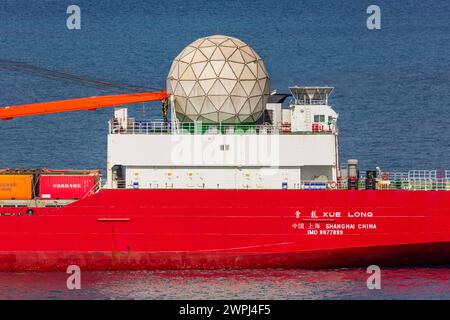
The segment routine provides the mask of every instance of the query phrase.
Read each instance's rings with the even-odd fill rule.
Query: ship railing
[[[353,189],[362,190],[382,190],[429,191],[450,191],[450,179],[429,179],[423,180],[415,179],[411,180],[406,178],[394,180],[390,180],[378,178],[374,180],[369,180],[364,177],[360,177],[355,184],[350,185]],[[203,180],[199,181],[168,181],[154,182],[131,180],[115,180],[113,183],[113,188],[133,189],[230,189],[229,183],[214,180],[209,183]],[[262,182],[257,182],[251,183],[245,182],[239,183],[231,189],[278,189],[301,190],[345,190],[349,189],[349,183],[347,178],[340,178],[335,181],[319,180],[304,180],[299,183],[279,183],[279,187],[273,187],[273,185],[266,185]],[[406,176],[403,174],[398,174],[398,176]]]
[[[377,183],[377,190],[403,190],[418,191],[422,190],[427,191],[450,191],[450,181],[435,181],[431,180],[427,181],[419,181],[415,180],[409,181],[403,181],[399,180],[395,181],[383,180]]]
[[[109,134],[174,134],[220,134],[224,135],[241,134],[265,134],[269,135],[274,134],[312,134],[317,135],[322,134],[333,134],[337,132],[336,127],[328,128],[323,128],[319,130],[301,131],[292,132],[291,128],[284,125],[254,124],[234,124],[236,125],[224,124],[184,123],[178,123],[175,125],[170,122],[146,120],[142,121],[130,120],[126,126],[123,126],[117,123],[109,122]]]
[[[128,124],[125,126],[109,121],[109,132],[112,134],[163,134],[171,133],[174,129],[170,122],[158,121],[128,121]]]
[[[382,179],[381,177],[374,180],[361,176],[352,187],[361,190],[371,189],[376,190],[404,190],[417,191],[421,190],[428,191],[450,191],[450,175],[445,176],[442,178],[436,177],[438,178],[410,179],[408,177],[408,172],[404,173],[391,173],[388,178]],[[338,189],[342,190],[349,189],[349,182],[347,178],[341,178],[336,181],[319,181],[315,180],[302,182],[301,189],[311,189],[320,190]]]
[[[125,189],[230,189],[229,183],[222,183],[219,181],[215,180],[210,183],[206,183],[203,181],[197,183],[193,182],[180,181],[150,182],[131,180],[114,180],[112,188]],[[253,184],[246,182],[238,185],[232,189],[292,189],[297,190],[301,189],[308,190],[326,190],[338,187],[330,187],[330,182],[326,181],[318,181],[314,180],[312,181],[304,181],[285,186],[280,182],[280,188],[275,188],[258,183]]]
[[[292,99],[290,102],[291,105],[295,105],[293,104],[300,105],[327,105],[327,100],[321,99]]]
[[[103,178],[99,177],[96,182],[92,187],[82,198],[83,199],[84,199],[96,193],[101,189],[102,189],[103,182],[102,184],[102,179]]]
[[[216,180],[208,182],[191,180],[192,181],[172,181],[154,182],[135,181],[122,180],[113,182],[113,188],[126,189],[256,189],[276,189],[299,190],[345,190],[349,189],[347,180],[329,181],[318,180],[304,181],[297,183],[293,183],[288,185],[281,182],[276,187],[272,184],[264,184],[264,182],[257,182],[251,183],[243,182],[236,185],[234,181],[225,180],[221,181]],[[414,181],[398,181],[380,180],[376,182],[373,188],[368,188],[365,179],[359,179],[355,189],[360,190],[365,190],[369,189],[380,190],[401,190],[414,191],[423,190],[450,191],[450,182]]]
[[[376,189],[383,190],[410,190],[414,191],[419,190],[450,190],[450,170],[411,170],[406,172],[381,172],[381,174],[375,181]],[[366,185],[366,177],[361,175],[358,181],[358,188],[363,190]],[[346,178],[342,178],[342,181],[346,181]]]

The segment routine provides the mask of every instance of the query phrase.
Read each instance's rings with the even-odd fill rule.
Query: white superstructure
[[[127,113],[122,109],[116,109],[117,119],[110,122],[110,129],[108,137],[108,188],[166,188],[233,189],[295,189],[328,187],[322,183],[337,180],[339,164],[338,159],[338,146],[337,113],[328,105],[328,97],[332,90],[332,87],[291,87],[292,100],[285,109],[280,102],[269,101],[265,107],[265,116],[255,124],[205,124],[197,122],[183,123],[173,119],[170,123],[141,121],[125,119],[126,126],[122,126]]]

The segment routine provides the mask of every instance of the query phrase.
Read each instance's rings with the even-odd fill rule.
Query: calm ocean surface
[[[381,269],[381,290],[368,290],[366,283],[368,275],[365,269],[347,269],[314,271],[306,270],[253,270],[231,271],[144,271],[122,272],[82,272],[80,290],[68,290],[66,286],[67,275],[63,272],[55,273],[0,273],[0,299],[153,299],[254,299],[258,300],[269,299],[444,299],[450,299],[450,267]]]
[[[121,1],[115,0],[87,1],[1,0],[0,5],[0,59],[18,61],[99,79],[162,88],[172,60],[187,44],[200,37],[213,34],[224,34],[237,37],[248,43],[262,56],[271,77],[271,88],[285,93],[289,85],[328,85],[337,87],[330,101],[340,116],[341,159],[358,158],[363,168],[379,166],[384,170],[397,171],[416,169],[450,169],[450,1],[440,1],[244,1]],[[65,273],[0,273],[0,298],[24,298],[49,299],[74,298],[103,299],[230,298],[281,299],[350,298],[387,299],[450,298],[450,267],[436,268],[407,268],[383,270],[382,291],[367,290],[365,282],[367,275],[364,269],[308,271],[129,272],[83,272],[82,290],[73,292],[65,289]],[[107,122],[112,110],[102,110],[91,113],[83,112],[23,119],[0,123],[0,167],[105,168]],[[0,68],[0,106],[115,93],[97,89],[5,71]],[[82,30],[69,32],[66,27],[66,9],[69,4],[78,4],[82,11]],[[371,4],[379,4],[382,14],[382,30],[370,32],[366,27],[366,8]],[[160,105],[150,105],[135,108],[133,113],[138,117],[159,117]]]

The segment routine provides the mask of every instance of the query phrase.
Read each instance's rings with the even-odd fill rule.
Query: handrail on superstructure
[[[389,190],[418,191],[450,191],[450,179],[446,179],[441,181],[419,181],[409,180],[405,181],[395,180],[383,180],[377,179],[373,188],[369,190],[378,190],[382,191]],[[204,186],[206,184],[194,186],[181,185],[173,182],[165,182],[136,185],[132,180],[114,180],[115,184],[122,187],[103,187],[107,189],[111,188],[114,189],[227,189],[223,187],[221,188],[222,181],[216,179],[213,185],[218,187]],[[294,190],[349,190],[347,179],[341,179],[337,181],[319,180],[303,180],[290,186],[289,189]],[[368,190],[366,184],[366,178],[360,178],[356,186],[355,191],[359,191]],[[234,189],[265,189],[265,187],[249,186],[247,188],[243,186]]]
[[[337,134],[337,128],[323,128],[319,130],[299,131],[292,132],[290,128],[287,132],[282,125],[256,124],[225,124],[221,123],[211,124],[203,123],[181,122],[176,125],[170,122],[148,120],[136,120],[129,120],[126,126],[122,126],[118,123],[114,123],[113,121],[109,121],[109,134],[173,134],[177,133],[188,134],[221,134],[225,135],[240,134],[284,134],[282,135],[291,134]]]

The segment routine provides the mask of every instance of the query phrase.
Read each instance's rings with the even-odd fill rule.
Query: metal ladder
[[[306,128],[309,128],[309,131],[312,131],[312,127],[311,112],[310,107],[306,107],[305,110],[305,115],[306,119],[305,124],[306,122]]]

